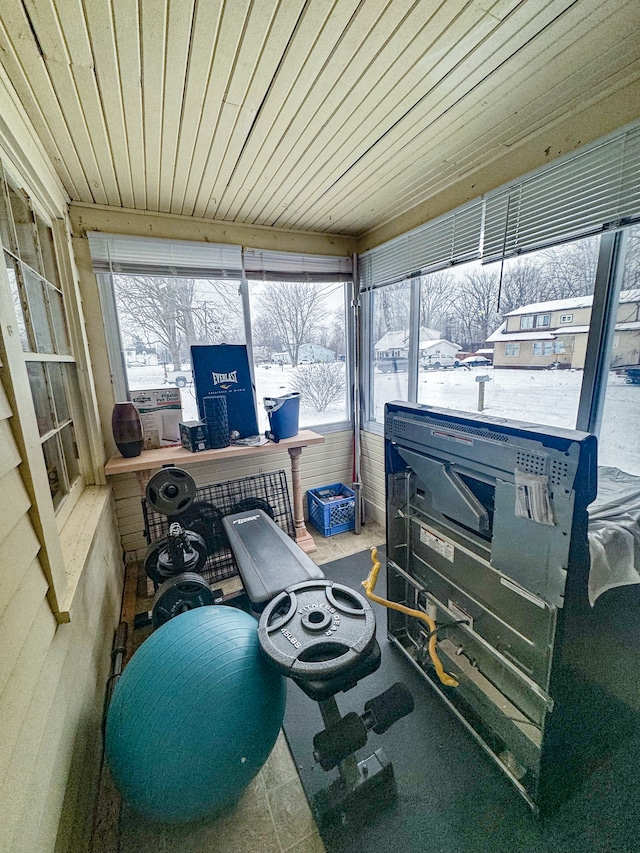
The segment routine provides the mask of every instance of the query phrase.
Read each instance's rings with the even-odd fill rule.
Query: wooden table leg
[[[291,460],[291,471],[293,494],[293,511],[296,542],[306,553],[310,553],[316,550],[316,546],[312,536],[308,531],[305,525],[300,478],[300,457],[302,453],[302,447],[288,448],[288,452]]]

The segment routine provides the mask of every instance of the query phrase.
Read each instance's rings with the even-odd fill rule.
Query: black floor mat
[[[400,680],[413,692],[416,709],[381,736],[370,733],[367,745],[357,755],[362,760],[381,746],[395,769],[395,791],[373,792],[365,808],[342,825],[320,826],[327,853],[534,853],[628,853],[640,851],[640,736],[629,740],[623,748],[603,756],[603,761],[571,800],[544,821],[535,817],[510,782],[398,649],[386,639],[386,609],[374,604],[382,656],[381,668],[351,690],[336,697],[342,714],[352,711],[362,713],[366,701]],[[312,736],[324,727],[318,706],[290,681],[284,729],[309,800],[338,776],[336,770],[325,773],[312,758]],[[369,550],[322,566],[327,577],[359,590],[371,567]],[[380,572],[376,592],[384,597],[384,571]]]

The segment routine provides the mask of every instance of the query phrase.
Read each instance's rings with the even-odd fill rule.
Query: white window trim
[[[32,354],[24,351],[20,337],[16,332],[16,317],[4,259],[0,273],[1,380],[13,415],[11,426],[21,460],[20,472],[31,502],[29,516],[40,545],[38,559],[49,585],[47,597],[57,623],[68,623],[81,572],[69,572],[61,543],[60,533],[80,506],[87,482],[104,483],[102,435],[97,414],[97,402],[89,363],[88,350],[77,287],[68,222],[57,213],[44,208],[32,186],[14,167],[10,159],[2,155],[5,173],[16,187],[23,188],[34,211],[52,231],[69,337],[77,370],[80,395],[70,400],[79,455],[80,476],[64,498],[56,512],[51,498],[48,478],[26,365]]]

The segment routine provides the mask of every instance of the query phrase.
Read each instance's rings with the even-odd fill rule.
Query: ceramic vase
[[[112,415],[112,430],[115,443],[122,456],[129,458],[139,456],[143,450],[144,440],[142,424],[138,410],[132,402],[115,403]]]

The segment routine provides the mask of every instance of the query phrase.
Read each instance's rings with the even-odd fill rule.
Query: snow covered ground
[[[444,370],[436,372],[424,372],[419,373],[418,402],[439,407],[447,407],[473,413],[478,413],[478,387],[477,376],[489,376],[489,381],[485,385],[483,414],[552,426],[574,429],[577,415],[583,371],[513,370],[475,368],[471,370]],[[640,386],[625,384],[624,378],[611,373],[607,387],[604,416],[599,444],[599,464],[615,466],[634,474],[640,474]],[[395,399],[406,399],[407,374],[381,374],[375,373],[375,419],[382,423],[384,402]]]
[[[256,393],[260,431],[268,429],[268,419],[263,404],[263,397],[278,397],[288,393],[290,389],[290,379],[293,368],[287,365],[282,366],[275,365],[258,365],[256,369]],[[149,389],[167,387],[164,381],[164,373],[161,366],[135,366],[127,369],[130,390]],[[299,427],[308,427],[325,423],[334,423],[346,420],[346,406],[330,409],[320,414],[301,405]],[[181,390],[182,408],[184,421],[199,419],[194,385],[190,384]]]
[[[484,414],[572,429],[575,425],[582,380],[582,372],[565,370],[555,371],[501,370],[474,368],[470,370],[419,371],[418,401],[430,405],[458,409],[471,413],[478,413],[478,389],[477,376],[490,376],[485,386]],[[599,450],[599,464],[615,466],[640,476],[640,386],[625,384],[624,379],[612,373],[608,383]],[[256,390],[260,431],[268,427],[266,412],[262,404],[263,397],[280,396],[289,392],[291,366],[261,365],[256,368]],[[376,372],[374,376],[375,419],[382,424],[385,401],[406,399],[408,373],[384,374]],[[130,390],[161,388],[164,384],[162,367],[132,367],[128,369]],[[300,413],[300,427],[306,427],[345,420],[345,410],[340,408],[318,413],[303,406]],[[184,421],[198,418],[194,386],[190,385],[181,391]]]

